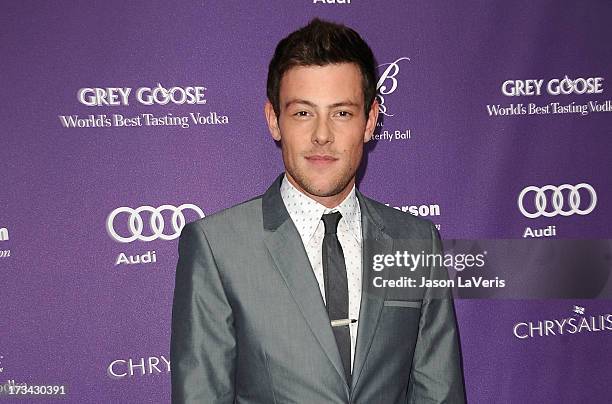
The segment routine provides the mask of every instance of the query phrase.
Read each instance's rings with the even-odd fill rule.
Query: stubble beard
[[[297,184],[305,191],[311,195],[319,197],[331,197],[340,194],[349,184],[354,177],[356,171],[351,166],[349,168],[336,176],[336,179],[328,190],[319,188],[311,181],[308,175],[301,170],[298,169],[294,170],[290,170],[286,168],[287,171]]]
[[[305,169],[296,164],[296,165],[292,167],[288,164],[286,152],[287,152],[281,142],[282,148],[282,152],[286,173],[289,174],[294,181],[304,191],[313,196],[320,197],[329,197],[337,195],[344,191],[349,184],[355,177],[358,167],[363,155],[359,156],[358,162],[356,166],[349,165],[346,169],[341,169],[339,173],[334,173],[335,179],[327,191],[324,189],[318,188],[310,179],[310,177]],[[303,158],[302,154],[299,158]],[[333,155],[334,153],[329,153]]]

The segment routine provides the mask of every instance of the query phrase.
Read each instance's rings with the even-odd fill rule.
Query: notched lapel
[[[357,191],[357,195],[361,208],[363,241],[362,246],[362,291],[355,356],[354,360],[351,391],[354,391],[358,383],[376,330],[383,306],[386,294],[386,289],[373,289],[373,277],[378,276],[386,278],[387,268],[380,272],[373,272],[372,267],[373,254],[390,254],[393,247],[393,239],[383,231],[384,227],[382,220],[378,214],[363,195]]]
[[[317,281],[299,234],[290,218],[280,195],[280,185],[283,175],[280,175],[277,179],[263,196],[262,200],[263,220],[265,237],[264,242],[277,269],[280,273],[299,308],[306,322],[327,356],[340,376],[344,381],[348,393],[348,387],[340,356]]]

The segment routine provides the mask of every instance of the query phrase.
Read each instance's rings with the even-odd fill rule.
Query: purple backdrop
[[[156,228],[173,238],[172,208],[163,210],[151,227],[152,212],[142,211],[142,235],[152,241],[119,242],[115,236],[130,237],[129,211],[110,216],[117,208],[193,204],[207,215],[261,193],[283,168],[279,150],[268,135],[263,116],[267,67],[277,41],[316,15],[353,26],[370,43],[380,64],[380,92],[387,115],[381,120],[377,142],[370,142],[360,179],[360,190],[378,201],[420,213],[437,223],[443,238],[522,238],[526,231],[554,227],[556,238],[611,238],[612,199],[610,122],[612,3],[600,0],[587,3],[540,1],[458,3],[354,0],[348,4],[323,4],[310,1],[113,2],[27,2],[3,3],[0,16],[1,78],[4,95],[0,150],[0,277],[0,383],[66,385],[68,402],[169,402],[169,328],[178,240],[154,234]],[[610,402],[610,329],[520,338],[515,331],[516,324],[577,316],[573,306],[583,307],[585,318],[612,313],[609,300],[457,300],[468,400],[473,403]],[[531,219],[520,212],[517,199],[524,188],[583,184],[579,211],[596,204],[588,214],[550,214]],[[126,104],[118,90],[110,90],[119,105],[88,106],[96,88],[130,88]],[[203,87],[198,103],[180,102],[186,87]],[[184,117],[189,125],[153,125],[153,121]],[[530,213],[538,210],[532,192],[523,202]],[[78,114],[79,125],[110,123],[108,127],[68,127]],[[151,258],[152,263],[124,264],[137,256]],[[185,221],[198,219],[197,211],[184,209]],[[191,115],[200,113],[208,122],[193,124]],[[567,189],[561,193],[567,210],[572,197]],[[146,105],[151,88],[160,102]],[[490,111],[498,106],[509,109],[504,116]],[[137,126],[119,126],[119,115]],[[554,196],[546,191],[549,213]],[[170,96],[179,101],[162,104]]]

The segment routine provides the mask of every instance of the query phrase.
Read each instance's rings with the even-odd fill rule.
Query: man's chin
[[[329,197],[337,195],[341,193],[346,187],[349,183],[345,183],[333,182],[334,183],[326,182],[319,183],[315,182],[311,182],[307,187],[304,187],[305,190],[312,195],[319,197]]]
[[[306,170],[302,170],[294,173],[291,176],[294,181],[294,185],[297,184],[299,188],[312,196],[319,197],[330,197],[335,196],[343,192],[351,181],[350,176],[348,179],[343,175],[336,172],[325,174],[319,172],[315,173],[311,172],[306,176]]]

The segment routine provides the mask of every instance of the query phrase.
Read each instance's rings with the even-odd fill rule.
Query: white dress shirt
[[[343,251],[344,255],[348,281],[349,307],[349,318],[358,320],[359,316],[362,286],[361,282],[362,274],[362,244],[361,213],[354,186],[348,196],[335,208],[328,208],[302,193],[290,183],[285,175],[282,182],[280,191],[284,204],[300,235],[322,295],[325,302],[325,292],[322,261],[322,246],[324,235],[324,225],[321,218],[323,214],[338,211],[343,215],[338,224],[337,235]],[[351,341],[351,369],[353,365],[358,327],[358,322],[349,325]]]

